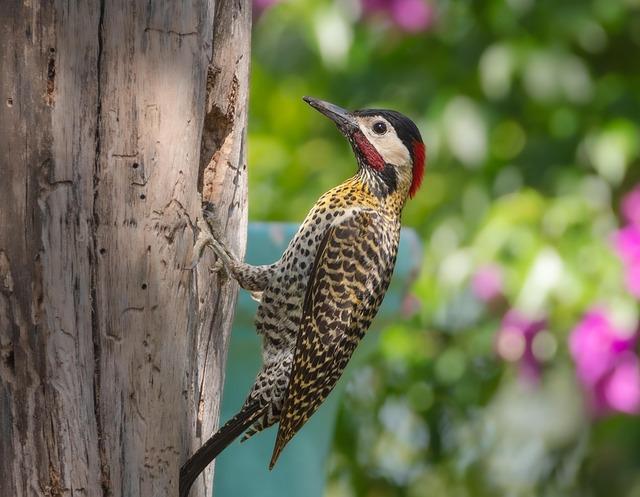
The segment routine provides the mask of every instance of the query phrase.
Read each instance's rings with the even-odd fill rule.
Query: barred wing
[[[280,418],[280,423],[270,467],[272,468],[284,447],[321,404],[335,386],[358,343],[368,328],[380,305],[387,289],[395,260],[398,239],[385,232],[386,221],[373,211],[360,211],[329,228],[318,249],[306,291],[300,330],[297,339],[291,374]]]

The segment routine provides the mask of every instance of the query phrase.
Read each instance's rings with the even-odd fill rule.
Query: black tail
[[[180,469],[179,482],[179,497],[187,497],[192,485],[203,470],[236,438],[241,434],[260,416],[262,412],[257,404],[253,404],[244,408],[224,425],[199,449],[194,453]]]

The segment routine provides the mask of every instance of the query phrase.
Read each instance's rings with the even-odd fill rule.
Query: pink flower
[[[605,377],[601,387],[601,392],[605,405],[613,410],[629,414],[636,414],[640,413],[640,361],[636,355],[632,352],[628,352],[619,358],[619,361],[609,374]]]
[[[483,302],[489,302],[501,296],[503,288],[503,275],[500,266],[493,264],[488,264],[479,268],[474,274],[471,281],[471,288],[472,292],[477,299]]]
[[[369,13],[387,10],[391,0],[361,0],[362,6],[364,12]]]
[[[637,333],[615,327],[604,309],[594,308],[588,312],[572,332],[569,338],[570,351],[576,365],[576,372],[588,398],[592,410],[595,415],[600,415],[611,411],[634,412],[640,407],[640,365],[634,350],[637,339]]]
[[[625,276],[625,280],[626,286],[629,292],[636,298],[640,299],[640,261],[634,264],[627,265]]]
[[[541,375],[541,362],[534,352],[533,342],[538,333],[546,328],[546,319],[531,319],[515,309],[511,309],[505,315],[498,333],[496,343],[497,352],[504,359],[510,362],[518,362],[521,379],[530,383],[537,383]]]
[[[433,23],[435,19],[435,12],[431,4],[421,0],[361,0],[363,10],[365,14],[381,13],[386,13],[396,25],[402,30],[406,32],[415,33],[427,30]]]
[[[260,17],[264,12],[276,4],[280,0],[253,0],[253,14],[256,19]]]
[[[625,283],[628,290],[636,298],[640,299],[640,185],[639,185],[624,197],[621,208],[623,216],[629,224],[615,233],[613,237],[614,246],[623,263],[625,272]]]
[[[405,31],[414,33],[426,30],[432,23],[434,19],[434,12],[433,8],[422,0],[396,0],[391,7],[391,16],[398,26]]]
[[[614,244],[617,252],[621,258],[625,263],[631,263],[640,262],[640,228],[636,228],[635,226],[628,226],[617,231],[614,235]]]
[[[613,239],[614,246],[623,263],[625,272],[625,280],[627,288],[631,294],[640,299],[640,227],[630,225],[619,230],[614,234]]]
[[[629,223],[639,229],[640,229],[640,183],[622,199],[622,214]]]
[[[617,358],[623,353],[632,349],[635,341],[634,337],[624,330],[616,329],[610,321],[608,315],[603,309],[596,308],[589,311],[573,330],[569,338],[570,352],[576,363],[578,376],[583,383],[592,386],[615,364]]]

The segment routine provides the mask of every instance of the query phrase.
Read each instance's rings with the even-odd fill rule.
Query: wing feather
[[[297,338],[291,373],[280,418],[279,429],[270,466],[272,468],[284,447],[321,404],[335,386],[356,347],[378,309],[388,285],[395,260],[395,250],[384,250],[385,246],[391,243],[383,221],[379,215],[372,211],[359,211],[335,224],[328,229],[319,246],[306,290],[300,330]]]

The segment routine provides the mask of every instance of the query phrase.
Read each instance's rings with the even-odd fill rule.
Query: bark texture
[[[103,0],[42,2],[7,0],[0,18],[0,317],[0,496],[152,496],[177,495],[179,465],[211,434],[217,421],[227,343],[238,288],[210,273],[208,254],[195,272],[188,269],[202,198],[218,208],[221,232],[241,257],[246,243],[246,168],[244,155],[251,14],[249,0],[185,0]],[[211,476],[197,483],[191,495],[211,495]]]

